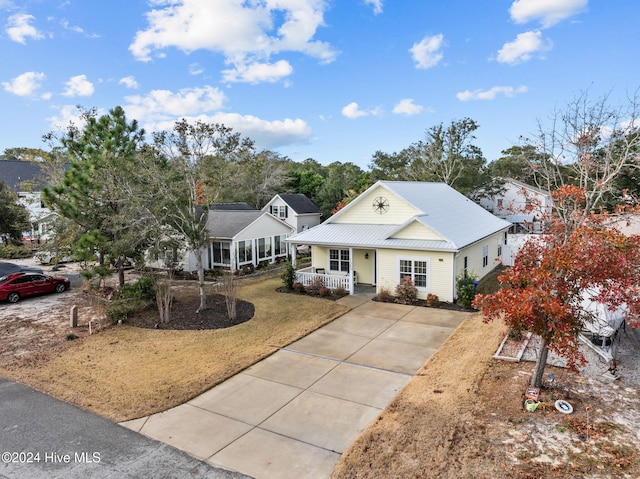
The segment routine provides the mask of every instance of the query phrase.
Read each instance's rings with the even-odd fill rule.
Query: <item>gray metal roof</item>
[[[452,251],[456,250],[455,245],[446,241],[411,239],[398,239],[390,238],[391,234],[397,229],[397,225],[338,224],[325,223],[292,236],[287,241],[298,244],[313,245],[340,245],[349,247],[366,248],[420,249]]]
[[[320,225],[292,236],[288,241],[300,244],[334,244],[357,246],[384,247],[418,249],[431,249],[455,251],[472,244],[495,233],[509,228],[512,224],[497,217],[444,183],[383,181],[379,181],[339,212]],[[381,186],[413,206],[420,213],[407,221],[392,225],[345,224],[331,222],[360,201],[368,201],[369,192]],[[392,239],[393,233],[411,221],[418,221],[438,234],[444,239],[440,241],[414,239]]]

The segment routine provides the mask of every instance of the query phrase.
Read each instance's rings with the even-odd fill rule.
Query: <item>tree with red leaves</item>
[[[586,362],[579,349],[578,335],[592,318],[583,308],[583,300],[588,299],[604,304],[612,311],[624,306],[628,313],[627,321],[631,327],[640,327],[640,236],[626,236],[607,223],[608,215],[597,215],[585,210],[585,190],[574,186],[564,186],[553,192],[555,216],[550,219],[547,233],[526,242],[514,260],[514,265],[498,277],[503,288],[492,294],[476,296],[474,306],[482,310],[484,321],[503,320],[511,329],[529,331],[541,337],[542,346],[531,381],[532,386],[540,387],[549,350],[553,351],[566,359],[569,367],[575,369]],[[586,291],[593,292],[585,299]]]

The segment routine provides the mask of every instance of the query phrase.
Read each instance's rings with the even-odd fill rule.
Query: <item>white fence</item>
[[[352,291],[351,286],[351,277],[347,274],[330,274],[318,273],[313,267],[309,267],[296,271],[296,281],[301,283],[305,286],[315,285],[321,282],[323,286],[330,289],[343,288],[348,291]]]

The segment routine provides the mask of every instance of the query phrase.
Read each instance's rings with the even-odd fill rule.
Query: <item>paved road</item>
[[[94,479],[147,478],[178,478],[239,479],[248,477],[241,474],[220,469],[204,463],[166,444],[145,437],[110,421],[19,384],[0,378],[0,478],[21,479],[90,478]]]

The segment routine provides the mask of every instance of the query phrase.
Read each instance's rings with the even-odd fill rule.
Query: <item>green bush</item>
[[[154,274],[145,274],[138,279],[135,283],[126,283],[119,288],[118,293],[118,297],[122,299],[132,299],[151,300],[155,300],[155,287],[154,287],[156,280]]]
[[[296,273],[294,267],[290,261],[286,266],[286,270],[282,273],[281,278],[286,288],[290,290],[293,289],[294,284],[296,277]]]
[[[0,244],[0,258],[9,259],[17,259],[26,258],[32,255],[31,249],[26,246],[22,245],[4,244]]]
[[[417,295],[418,291],[410,277],[406,276],[396,288],[396,301],[401,304],[412,305],[417,299]]]
[[[119,300],[111,302],[108,306],[106,317],[110,324],[114,325],[120,322],[125,323],[130,318],[146,308],[149,303],[138,299],[127,299],[125,300]]]
[[[467,272],[460,273],[456,279],[456,285],[457,303],[461,306],[467,309],[470,309],[476,294],[476,290],[475,283],[479,277],[475,274]]]

